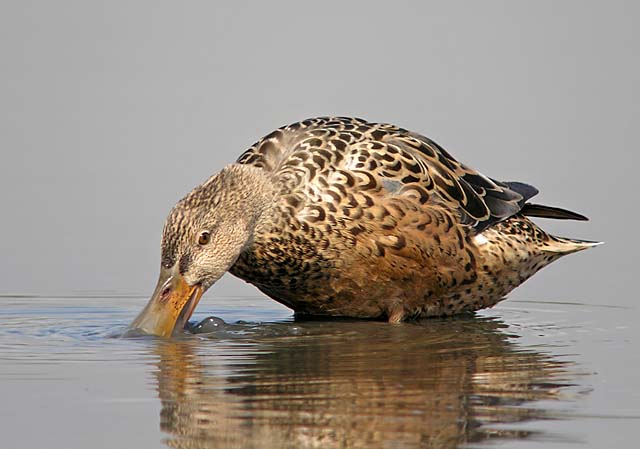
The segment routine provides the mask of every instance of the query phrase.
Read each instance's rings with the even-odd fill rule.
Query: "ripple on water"
[[[513,319],[509,326],[486,311],[479,315],[390,326],[385,323],[348,320],[332,321],[293,321],[289,312],[270,311],[248,315],[254,321],[237,321],[238,312],[213,311],[223,318],[211,317],[192,324],[190,332],[168,340],[146,336],[122,339],[130,319],[139,311],[143,301],[133,304],[122,300],[119,305],[106,307],[98,301],[84,305],[62,300],[46,304],[16,302],[1,313],[5,325],[0,330],[0,379],[26,375],[25,365],[45,366],[35,374],[45,376],[50,366],[87,362],[125,368],[143,363],[160,404],[160,426],[170,447],[270,447],[293,448],[318,447],[449,447],[492,439],[536,438],[541,435],[522,423],[557,418],[581,394],[579,370],[568,356],[559,356],[557,348],[566,347],[564,324],[550,323],[542,330],[536,323],[535,317],[520,309],[501,312]],[[522,336],[547,332],[546,344],[527,345],[519,342]],[[234,308],[242,308],[242,302],[234,299]]]

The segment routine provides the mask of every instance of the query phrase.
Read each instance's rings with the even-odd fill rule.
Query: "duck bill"
[[[168,337],[182,330],[196,307],[203,293],[203,287],[199,284],[192,286],[187,283],[182,275],[176,270],[162,269],[156,288],[151,298],[145,307],[130,325],[130,329],[153,335]]]

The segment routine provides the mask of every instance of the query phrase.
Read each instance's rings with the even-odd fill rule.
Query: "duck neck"
[[[233,199],[234,209],[233,213],[238,215],[239,221],[244,223],[248,232],[246,246],[252,244],[255,229],[268,221],[275,201],[277,192],[268,173],[263,169],[249,165],[237,164],[231,164],[224,168],[219,174],[223,179],[224,189]]]

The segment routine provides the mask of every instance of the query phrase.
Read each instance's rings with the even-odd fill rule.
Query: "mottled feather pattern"
[[[552,238],[519,213],[528,198],[538,192],[533,187],[517,183],[507,184],[491,179],[460,163],[432,140],[392,125],[372,123],[357,118],[326,117],[302,121],[280,128],[256,143],[239,158],[238,163],[259,167],[268,173],[280,196],[269,217],[256,229],[253,244],[238,259],[230,272],[254,284],[268,295],[303,314],[338,315],[360,317],[383,317],[395,322],[413,316],[446,315],[493,305],[512,289],[562,252],[546,253],[544,247]],[[479,246],[474,238],[481,234],[487,243]],[[564,245],[565,252],[575,251],[578,246]]]
[[[410,192],[424,201],[439,202],[459,211],[466,222],[473,222],[479,231],[498,221],[514,214],[521,209],[523,196],[512,190],[505,184],[493,180],[458,162],[440,146],[428,138],[389,124],[368,123],[360,118],[337,118],[315,118],[283,127],[258,142],[238,159],[239,163],[256,165],[283,177],[285,191],[295,185],[323,185],[324,178],[314,179],[324,171],[345,170],[357,172],[361,177],[397,180],[403,184],[405,192]]]

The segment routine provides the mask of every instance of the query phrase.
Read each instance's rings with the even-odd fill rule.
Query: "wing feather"
[[[426,195],[418,195],[422,200],[445,205],[457,211],[461,222],[472,226],[479,232],[520,212],[528,199],[538,192],[534,187],[518,182],[505,183],[495,180],[459,162],[442,147],[429,138],[389,124],[369,123],[362,119],[343,117],[320,117],[299,122],[280,128],[257,142],[237,159],[239,163],[252,164],[263,168],[279,176],[285,192],[310,183],[326,183],[320,173],[339,170],[368,173],[374,177],[373,184],[383,188],[385,182],[400,183],[403,187],[395,187],[393,191],[425,191]]]

